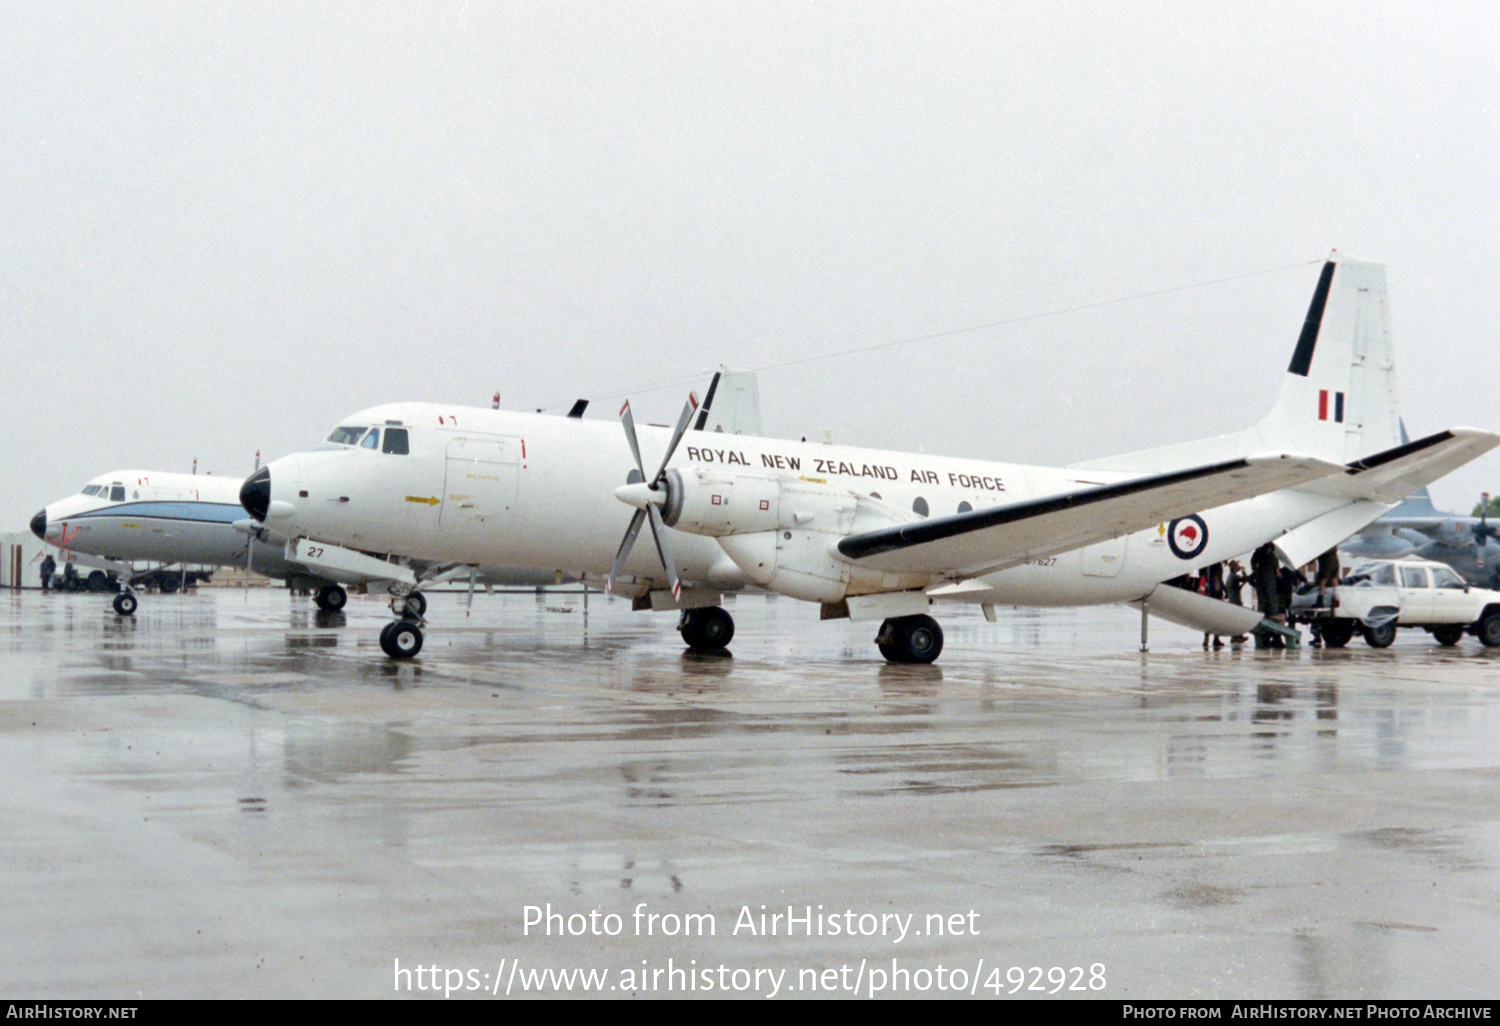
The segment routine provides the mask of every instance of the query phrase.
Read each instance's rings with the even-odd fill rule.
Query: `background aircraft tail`
[[[1076,464],[1080,468],[1159,472],[1266,451],[1291,451],[1345,463],[1399,446],[1401,435],[1384,266],[1335,254],[1324,265],[1276,401],[1269,414],[1254,426],[1242,432]]]

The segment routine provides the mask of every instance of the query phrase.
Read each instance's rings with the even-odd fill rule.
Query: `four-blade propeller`
[[[671,484],[667,474],[667,466],[699,406],[697,396],[690,393],[656,474],[648,479],[645,472],[629,402],[625,403],[620,413],[627,440],[634,458],[639,479],[616,490],[616,497],[637,508],[625,533],[606,582],[607,589],[611,589],[639,534],[644,522],[649,521],[656,546],[675,599],[680,596],[681,584],[673,562],[665,533],[661,510],[669,502]]]

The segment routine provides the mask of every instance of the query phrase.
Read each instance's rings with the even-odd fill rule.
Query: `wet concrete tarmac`
[[[355,596],[344,615],[321,616],[308,600],[266,590],[146,598],[136,619],[117,618],[99,596],[0,593],[0,882],[0,989],[7,997],[378,996],[522,992],[534,971],[601,970],[605,994],[715,988],[765,997],[780,970],[779,996],[890,986],[935,995],[963,982],[977,997],[1053,991],[1077,997],[1496,997],[1500,978],[1500,657],[1471,640],[1450,651],[1408,632],[1388,651],[1201,652],[1195,634],[1154,623],[1151,653],[1138,653],[1139,617],[1128,609],[1004,611],[995,625],[966,610],[942,611],[948,646],[936,667],[888,667],[871,645],[872,625],[817,621],[814,608],[752,595],[730,603],[738,627],[730,658],[685,656],[668,615],[637,614],[593,596],[586,627],[578,596],[479,596],[467,614],[460,594],[434,597],[425,652],[412,664],[387,661],[375,642],[385,606]],[[762,935],[765,914],[812,907],[811,936],[799,921]],[[690,914],[714,936],[662,936]],[[553,936],[526,923],[551,904]]]

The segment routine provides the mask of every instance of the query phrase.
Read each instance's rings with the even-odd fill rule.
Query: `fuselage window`
[[[126,498],[124,485],[116,484],[111,487],[109,497],[110,501],[115,502],[123,502]]]
[[[959,504],[957,511],[960,513],[966,513],[972,511],[972,506],[968,501],[964,501]]]
[[[923,517],[929,516],[929,506],[925,498],[919,497],[914,500],[912,507],[913,511]]]
[[[348,445],[355,445],[364,434],[367,429],[363,427],[344,426],[338,428],[329,436],[328,441],[335,444]]]
[[[98,496],[104,489],[104,487],[99,485],[88,485],[83,488],[82,494],[90,496]]]
[[[385,439],[382,451],[388,454],[394,454],[405,455],[409,454],[409,442],[407,429],[401,428],[387,428],[385,432]]]
[[[375,450],[378,446],[380,432],[379,429],[372,429],[364,438],[360,444],[363,447]]]

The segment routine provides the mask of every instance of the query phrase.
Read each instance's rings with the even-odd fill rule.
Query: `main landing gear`
[[[683,610],[678,629],[686,645],[695,652],[719,652],[726,648],[733,637],[735,628],[731,615],[721,607],[709,606]]]
[[[320,609],[326,612],[338,612],[342,610],[348,601],[348,593],[344,588],[336,584],[328,584],[319,588],[315,597],[315,602]]]
[[[943,633],[937,621],[925,614],[885,619],[875,640],[883,656],[889,661],[895,663],[930,664],[940,655],[943,645]]]

